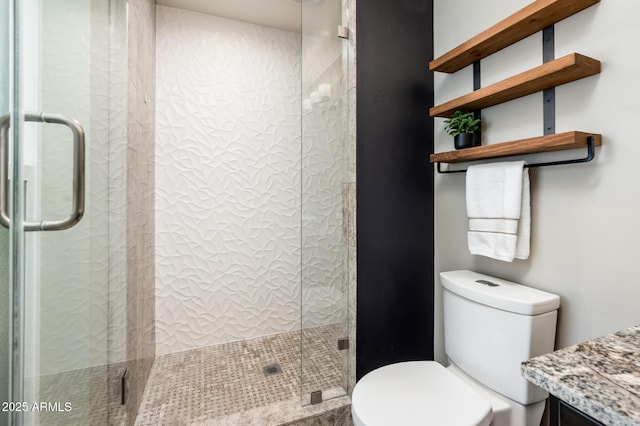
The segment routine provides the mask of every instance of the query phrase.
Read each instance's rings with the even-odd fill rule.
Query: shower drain
[[[282,373],[282,370],[279,364],[273,364],[263,367],[263,372],[266,377]]]

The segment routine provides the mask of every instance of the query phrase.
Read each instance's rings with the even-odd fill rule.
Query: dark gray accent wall
[[[357,133],[357,232],[358,236],[357,347],[357,378],[382,365],[408,360],[433,360],[433,313],[433,170],[427,159],[433,148],[433,121],[428,115],[428,108],[433,105],[433,76],[428,70],[428,63],[433,57],[432,0],[369,0],[357,8]]]

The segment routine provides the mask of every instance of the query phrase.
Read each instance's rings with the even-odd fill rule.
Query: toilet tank
[[[446,354],[451,362],[481,384],[523,405],[535,403],[546,398],[548,394],[525,380],[520,373],[521,363],[530,358],[553,351],[554,346],[559,296],[497,278],[465,270],[440,273],[440,280],[443,287],[444,337]]]

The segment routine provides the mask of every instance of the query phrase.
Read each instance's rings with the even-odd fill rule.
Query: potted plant
[[[444,121],[445,125],[445,130],[450,136],[454,137],[454,145],[456,149],[467,148],[480,145],[480,138],[477,132],[480,129],[481,119],[475,117],[473,113],[471,112],[456,111],[452,117]]]

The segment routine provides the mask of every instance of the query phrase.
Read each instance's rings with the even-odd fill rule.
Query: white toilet
[[[445,350],[451,366],[446,368],[433,361],[403,362],[382,367],[367,374],[356,384],[352,397],[352,413],[355,426],[487,426],[538,426],[541,420],[547,394],[524,379],[520,373],[521,361],[553,351],[559,296],[500,279],[469,271],[462,270],[440,273],[443,289],[443,303]]]

